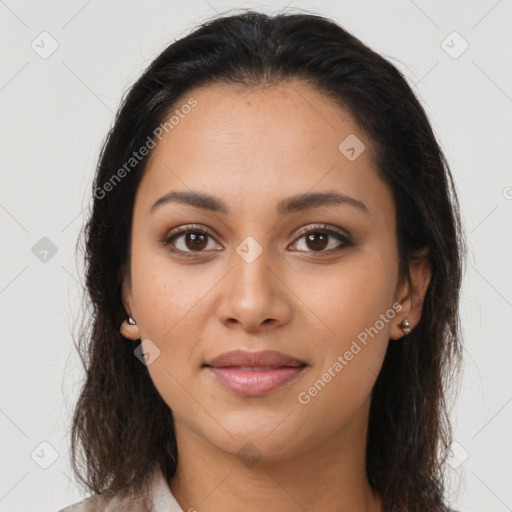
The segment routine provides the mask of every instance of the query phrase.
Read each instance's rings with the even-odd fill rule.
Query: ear
[[[399,325],[401,321],[407,318],[410,324],[411,331],[420,322],[422,308],[427,289],[431,278],[431,270],[428,258],[428,249],[424,248],[413,255],[410,260],[409,266],[410,280],[406,276],[402,276],[395,295],[395,301],[401,305],[402,309],[396,316],[390,331],[390,338],[394,340],[402,338],[405,335]]]
[[[133,340],[137,340],[140,339],[140,333],[138,324],[132,325],[128,323],[128,316],[130,316],[136,320],[137,316],[133,314],[135,310],[130,276],[128,272],[123,272],[124,276],[122,286],[122,301],[127,314],[125,319],[121,325],[120,330],[121,334],[126,338]]]

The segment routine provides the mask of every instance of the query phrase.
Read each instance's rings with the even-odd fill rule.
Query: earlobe
[[[129,316],[122,323],[120,329],[121,334],[126,338],[133,340],[138,340],[140,337],[139,329],[134,319]]]
[[[400,276],[399,282],[395,294],[395,301],[400,307],[396,309],[397,313],[390,329],[389,338],[393,340],[397,340],[403,337],[405,333],[404,333],[402,328],[405,318],[409,324],[406,328],[413,329],[408,318],[411,308],[411,282],[405,274]]]
[[[404,278],[398,292],[399,302],[402,309],[391,329],[390,338],[396,340],[408,335],[420,321],[423,304],[431,277],[431,270],[428,258],[428,249],[424,248],[413,255],[410,260],[409,269],[410,279]]]
[[[140,338],[140,334],[139,329],[135,320],[132,315],[132,309],[133,311],[131,284],[129,281],[129,276],[125,276],[123,280],[122,289],[122,300],[124,308],[127,313],[127,317],[122,323],[120,327],[120,332],[124,337],[132,340],[136,340]]]

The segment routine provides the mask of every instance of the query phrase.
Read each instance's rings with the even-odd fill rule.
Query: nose
[[[221,298],[217,310],[217,315],[220,321],[227,327],[233,329],[237,328],[252,333],[274,329],[287,324],[291,316],[291,307],[288,299],[289,289],[278,275],[278,271],[270,267],[264,251],[256,260],[249,263],[237,254],[233,256],[234,268],[229,272],[224,281],[221,292]]]

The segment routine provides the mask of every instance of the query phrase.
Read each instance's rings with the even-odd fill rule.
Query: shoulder
[[[100,494],[93,495],[58,511],[59,512],[139,512],[142,510],[152,510],[155,512],[183,512],[177,501],[172,494],[168,485],[158,465],[156,465],[151,473],[149,481],[149,495],[145,491],[140,495],[136,495],[131,491],[124,494],[124,496],[118,495],[109,498]]]
[[[93,495],[78,502],[68,506],[58,511],[59,512],[104,512],[109,509],[109,504],[113,501],[99,495]]]
[[[131,496],[132,497],[126,497],[114,496],[109,499],[101,495],[93,495],[86,498],[81,501],[68,506],[58,511],[59,512],[137,512],[141,510],[145,510],[142,499]]]

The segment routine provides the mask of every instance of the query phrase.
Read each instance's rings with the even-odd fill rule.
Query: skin
[[[192,95],[199,104],[157,143],[137,192],[133,219],[131,270],[123,285],[123,301],[127,312],[138,324],[123,323],[120,330],[127,339],[151,341],[161,352],[147,367],[155,387],[173,412],[179,454],[177,472],[168,485],[184,511],[192,507],[203,512],[223,510],[267,511],[381,511],[381,498],[372,492],[365,473],[365,448],[371,392],[389,344],[405,335],[398,324],[407,316],[412,328],[417,324],[430,275],[424,259],[411,268],[411,284],[399,276],[394,202],[389,187],[380,179],[371,158],[371,143],[348,113],[305,83],[292,82],[250,89],[216,85],[194,89],[182,103]],[[242,397],[223,387],[202,365],[207,359],[237,348],[255,351],[271,348],[304,360],[309,365],[296,380],[262,397]],[[357,354],[306,405],[298,402],[298,394],[309,389],[362,332],[392,308],[394,302],[402,307]],[[348,204],[327,205],[286,215],[276,213],[276,203],[292,195],[335,190],[365,203],[368,213]],[[149,212],[155,201],[172,190],[206,192],[225,202],[231,213],[224,215],[173,202]],[[174,240],[174,248],[191,253],[191,258],[173,253],[159,241],[177,227],[194,223],[213,231],[198,250],[183,234]],[[354,244],[345,246],[332,234],[321,246],[308,242],[298,229],[324,223],[348,233]],[[337,147],[349,134],[355,134],[367,148],[352,162]],[[263,252],[250,264],[235,251],[247,236],[254,237]],[[256,456],[248,464],[237,455],[249,442]]]

